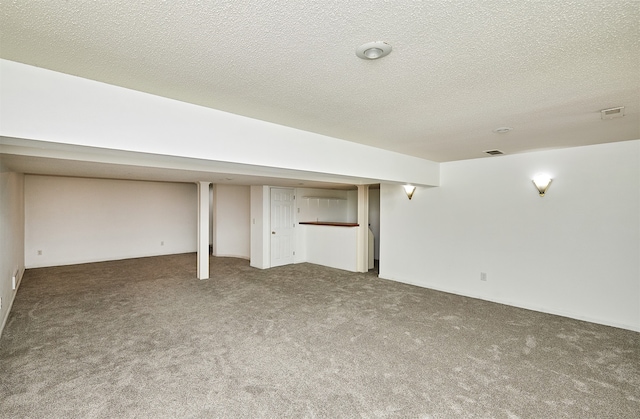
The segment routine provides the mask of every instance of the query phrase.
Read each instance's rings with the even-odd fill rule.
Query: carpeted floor
[[[251,268],[244,259],[211,258],[211,280],[195,280],[195,254],[187,254],[31,270],[26,272],[0,343],[0,418],[159,418],[192,417],[266,418],[283,417],[333,418],[341,417],[470,418],[640,418],[640,334],[632,332],[443,293],[378,279],[374,274],[356,274],[309,264],[286,266],[263,271]]]

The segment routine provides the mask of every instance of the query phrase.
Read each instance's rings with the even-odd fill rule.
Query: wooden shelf
[[[328,200],[347,200],[346,198],[338,197],[329,197],[311,196],[304,196],[301,198],[305,199],[309,199]]]
[[[315,221],[317,222],[309,221],[307,222],[299,222],[299,224],[304,225],[311,225],[328,226],[349,227],[357,227],[360,225],[357,223],[335,222],[323,222]]]

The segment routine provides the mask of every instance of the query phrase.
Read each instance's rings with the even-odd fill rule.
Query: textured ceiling
[[[336,1],[289,0],[179,1],[10,1],[0,1],[0,54],[3,58],[252,117],[436,161],[451,161],[485,156],[483,150],[496,149],[511,153],[640,138],[640,2],[619,0],[545,1],[370,1],[366,0]],[[354,56],[357,45],[380,39],[393,45],[393,53],[378,61],[365,61]],[[626,117],[602,122],[599,109],[625,105]],[[502,135],[491,131],[502,125],[514,130]]]

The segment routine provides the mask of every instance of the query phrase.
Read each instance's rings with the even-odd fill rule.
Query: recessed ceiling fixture
[[[513,130],[513,128],[509,127],[500,127],[495,129],[492,131],[499,134],[503,134],[509,132]]]
[[[356,55],[360,58],[367,60],[373,60],[381,58],[389,54],[392,50],[392,46],[386,42],[380,41],[376,41],[363,44],[356,49]]]

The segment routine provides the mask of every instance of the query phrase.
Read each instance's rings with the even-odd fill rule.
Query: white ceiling
[[[640,138],[640,2],[619,0],[532,1],[510,0],[472,1],[383,1],[242,0],[201,2],[184,0],[132,2],[128,0],[94,2],[58,0],[38,1],[0,1],[0,57],[70,74],[437,161],[448,161],[484,157],[484,150],[499,149],[507,154]],[[355,48],[363,43],[382,39],[393,46],[392,54],[378,61],[365,61],[356,57]],[[625,105],[624,118],[601,121],[599,109]],[[503,125],[514,129],[505,135],[492,132]]]

